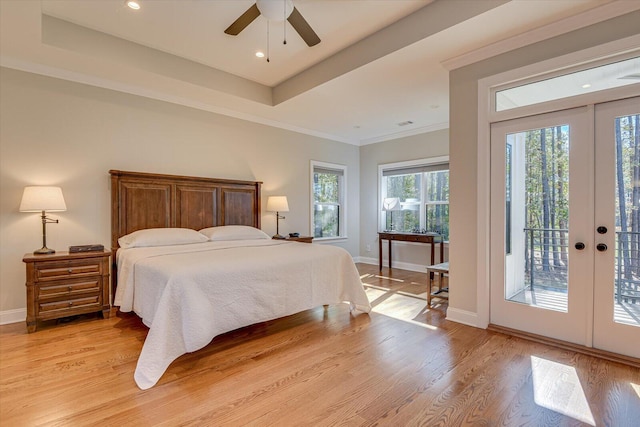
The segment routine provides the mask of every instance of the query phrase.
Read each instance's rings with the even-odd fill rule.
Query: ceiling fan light
[[[125,3],[128,7],[134,10],[139,10],[141,7],[138,1],[130,0],[126,0]]]
[[[292,0],[256,0],[256,4],[261,14],[262,15],[269,20],[276,21],[283,21],[289,17],[293,11],[294,6]]]
[[[255,56],[259,58],[262,58],[266,55],[261,51],[257,51],[255,54]]]

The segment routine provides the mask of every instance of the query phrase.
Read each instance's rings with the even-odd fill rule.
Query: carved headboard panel
[[[149,228],[179,227],[190,228],[198,230],[206,227],[224,225],[247,225],[260,228],[261,208],[261,182],[180,176],[111,170],[112,214],[112,233],[111,246],[114,251],[118,248],[118,238],[137,230]]]

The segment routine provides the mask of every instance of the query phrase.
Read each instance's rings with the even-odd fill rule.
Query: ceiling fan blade
[[[287,19],[288,21],[306,43],[309,47],[314,46],[319,43],[321,40],[297,9],[298,8],[294,7],[292,12]]]
[[[261,14],[256,4],[255,4],[246,11],[224,31],[226,34],[233,35],[237,35],[252,22]]]

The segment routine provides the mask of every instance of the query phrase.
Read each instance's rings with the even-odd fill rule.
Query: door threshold
[[[640,368],[640,359],[632,357],[572,343],[522,331],[493,324],[489,324],[487,330],[533,341],[541,343],[555,347],[573,351],[587,355],[623,364],[637,368]]]

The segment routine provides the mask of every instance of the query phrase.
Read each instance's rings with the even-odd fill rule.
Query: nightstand
[[[312,243],[313,239],[313,237],[311,236],[301,236],[297,237],[288,237],[284,240],[291,241],[295,241],[305,243]]]
[[[29,333],[35,332],[38,320],[47,320],[101,311],[104,318],[109,318],[110,314],[109,288],[110,266],[110,250],[93,252],[75,253],[61,252],[45,255],[26,254],[23,259],[26,265],[27,327]]]

